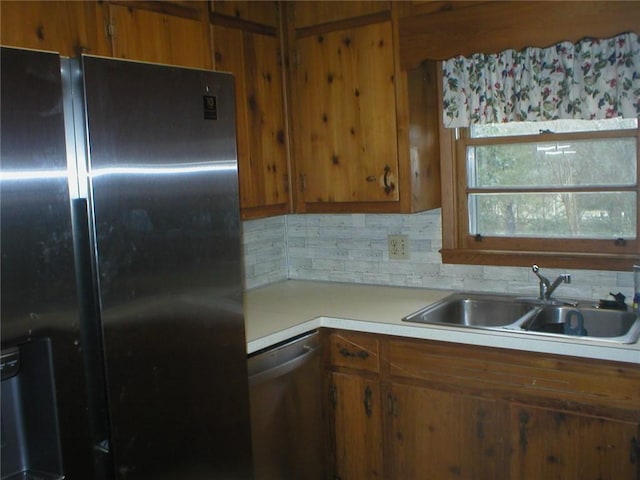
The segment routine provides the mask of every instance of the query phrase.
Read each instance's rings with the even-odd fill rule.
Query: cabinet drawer
[[[375,372],[379,372],[379,341],[374,337],[366,335],[337,332],[330,335],[330,351],[331,365],[339,367],[344,367]]]
[[[570,406],[572,402],[585,402],[606,407],[636,410],[633,418],[638,418],[640,395],[640,367],[636,365],[525,352],[464,345],[450,345],[434,342],[406,340],[390,340],[388,350],[391,376],[433,383],[449,383],[468,390],[487,394],[492,391],[496,394],[510,398],[522,395],[560,401]]]

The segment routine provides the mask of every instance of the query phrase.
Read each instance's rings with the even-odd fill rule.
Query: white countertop
[[[523,334],[456,327],[413,324],[401,321],[403,317],[443,298],[453,292],[443,290],[363,285],[325,282],[288,280],[248,291],[245,295],[245,321],[248,353],[252,353],[302,333],[321,327],[326,327],[398,336],[555,354],[636,363],[640,364],[640,343],[624,345],[611,343],[537,335]]]

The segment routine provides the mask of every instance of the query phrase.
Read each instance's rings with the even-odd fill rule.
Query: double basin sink
[[[578,338],[586,340],[628,344],[637,342],[640,336],[640,317],[632,311],[600,308],[588,300],[576,301],[542,300],[508,295],[498,295],[475,293],[455,293],[427,307],[405,317],[403,321],[416,323],[462,327],[569,338]]]

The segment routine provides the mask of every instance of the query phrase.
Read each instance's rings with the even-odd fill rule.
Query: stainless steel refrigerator
[[[72,61],[51,53],[1,48],[1,198],[2,478],[128,479],[247,479],[252,478],[246,348],[243,317],[241,256],[234,109],[233,79],[230,74],[87,56]]]

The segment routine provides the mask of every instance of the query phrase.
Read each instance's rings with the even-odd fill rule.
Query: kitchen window
[[[607,40],[587,39],[574,45],[564,42],[545,49],[506,50],[497,54],[475,54],[469,58],[459,57],[443,62],[441,103],[443,115],[441,134],[441,163],[443,186],[443,262],[503,265],[527,265],[538,263],[548,266],[614,270],[627,270],[640,261],[638,234],[640,219],[639,206],[640,82],[637,67],[640,63],[640,43],[636,34],[623,34]]]
[[[560,120],[541,122],[519,122],[484,124],[457,129],[453,143],[456,177],[454,230],[459,232],[458,238],[451,239],[460,248],[442,251],[445,261],[465,263],[472,257],[474,263],[509,264],[528,264],[545,260],[545,265],[616,269],[628,269],[638,252],[638,183],[638,144],[640,136],[637,119],[614,118],[603,120]]]

